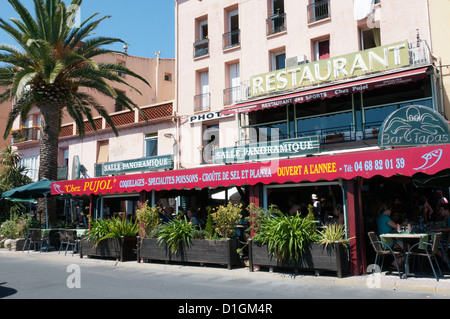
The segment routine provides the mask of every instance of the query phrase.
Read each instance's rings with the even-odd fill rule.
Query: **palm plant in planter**
[[[136,246],[136,236],[138,232],[137,224],[129,221],[116,218],[109,220],[96,220],[91,223],[91,228],[87,236],[81,240],[80,251],[80,257],[82,258],[85,253],[88,256],[112,257],[122,261],[129,259],[133,259],[134,249]]]
[[[253,265],[273,267],[282,267],[298,269],[308,269],[317,271],[322,270],[327,270],[336,271],[339,277],[343,276],[346,270],[348,262],[346,255],[346,250],[343,244],[348,243],[348,239],[344,238],[345,232],[342,226],[328,226],[322,231],[318,232],[315,225],[315,221],[310,218],[301,218],[298,214],[294,216],[286,216],[277,210],[272,209],[273,214],[269,215],[265,218],[261,219],[256,233],[249,242],[249,251],[250,271],[253,271]]]

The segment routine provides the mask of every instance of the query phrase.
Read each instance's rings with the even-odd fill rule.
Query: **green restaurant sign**
[[[342,80],[348,78],[398,68],[410,65],[408,41],[404,41],[396,43],[373,48],[366,50],[300,65],[270,72],[250,77],[251,87],[251,96],[255,96],[314,85],[335,80]]]
[[[420,105],[410,105],[399,109],[390,114],[383,123],[379,131],[378,144],[380,148],[400,146],[423,146],[445,144],[450,143],[450,128],[447,120],[440,114],[429,107]]]
[[[123,161],[111,162],[99,164],[101,167],[101,176],[115,175],[133,172],[163,169],[168,169],[173,168],[173,155],[164,155],[162,156],[155,156],[138,159]],[[100,172],[100,169],[97,171]]]
[[[245,162],[255,160],[268,160],[277,158],[294,156],[312,154],[320,152],[320,146],[319,135],[299,138],[273,141],[269,142],[249,144],[248,145],[214,149],[213,151],[212,158],[214,164]]]

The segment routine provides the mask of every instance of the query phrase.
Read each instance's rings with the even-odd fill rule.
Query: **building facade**
[[[402,14],[405,7],[394,1],[310,0],[224,0],[219,2],[206,0],[177,0],[175,6],[176,36],[176,84],[172,126],[157,134],[171,139],[169,144],[173,151],[174,169],[118,176],[106,176],[102,178],[54,183],[52,193],[99,196],[118,193],[139,194],[140,200],[151,199],[152,203],[175,208],[199,208],[228,200],[235,194],[238,200],[266,207],[273,204],[288,214],[292,205],[299,205],[301,213],[303,207],[320,202],[321,210],[316,211],[317,222],[326,223],[333,215],[333,207],[343,206],[347,235],[351,237],[350,266],[352,275],[364,273],[371,257],[366,233],[376,228],[377,204],[387,200],[395,204],[394,210],[403,218],[413,219],[415,202],[420,195],[434,196],[433,189],[417,188],[419,174],[436,177],[449,166],[443,159],[450,153],[448,122],[445,118],[449,112],[445,73],[446,49],[440,37],[444,20],[438,13],[449,12],[427,0],[409,0],[407,14]]]

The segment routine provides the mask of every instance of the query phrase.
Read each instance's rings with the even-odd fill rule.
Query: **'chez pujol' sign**
[[[349,54],[278,70],[251,77],[251,95],[254,96],[313,85],[335,80],[340,80],[351,77],[373,73],[406,66],[410,65],[408,42],[403,40],[402,42],[391,44]]]

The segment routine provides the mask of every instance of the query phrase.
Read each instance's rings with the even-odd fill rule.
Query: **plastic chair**
[[[397,256],[399,256],[403,253],[396,251],[395,251],[390,247],[379,239],[378,235],[374,232],[368,232],[368,236],[370,240],[370,242],[375,251],[376,255],[375,259],[374,264],[378,265],[378,258],[381,257],[381,264],[380,268],[382,272],[382,270],[384,262],[384,259],[386,255],[391,255],[395,258],[394,259],[397,269],[399,276],[401,279],[400,268],[397,260]]]
[[[75,251],[76,249],[77,251],[78,241],[78,240],[76,236],[76,230],[66,230],[67,242],[65,255],[66,255],[68,250],[69,246],[73,246],[73,251],[72,256],[74,255]]]
[[[420,242],[413,245],[411,247],[408,252],[408,257],[411,256],[416,256],[427,257],[429,261],[434,275],[437,281],[439,281],[439,278],[436,273],[435,269],[433,265],[432,259],[433,257],[435,261],[441,277],[442,277],[442,273],[437,259],[436,257],[436,253],[438,252],[440,241],[442,234],[443,233],[438,233],[434,235],[434,237],[432,243],[428,243]],[[420,245],[424,245],[424,249],[420,249],[415,251],[412,250],[419,246]]]
[[[61,250],[63,245],[65,244],[67,245],[68,243],[66,234],[66,230],[59,230],[60,245],[58,253],[59,254]]]
[[[42,249],[42,245],[46,240],[46,238],[42,237],[41,234],[41,229],[30,229],[30,235],[28,247],[28,252],[29,254],[30,247],[33,242],[34,250],[36,250],[36,244],[40,245],[39,246],[39,249],[40,253]],[[46,245],[48,251],[48,244],[47,246]]]

